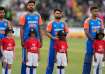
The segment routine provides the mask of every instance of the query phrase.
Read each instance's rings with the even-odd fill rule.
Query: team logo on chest
[[[31,47],[32,50],[35,50],[36,48],[36,44],[34,42]]]

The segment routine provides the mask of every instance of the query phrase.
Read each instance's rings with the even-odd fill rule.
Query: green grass
[[[85,44],[85,40],[83,39],[68,39],[69,48],[68,51],[69,55],[68,53],[69,60],[68,65],[66,69],[66,74],[82,74],[83,59],[84,57]],[[38,69],[37,70],[37,74],[45,74],[47,63],[48,54],[49,44],[49,39],[44,39],[43,44],[43,48],[41,49],[40,50],[41,55]],[[17,37],[16,40],[16,45],[17,43],[16,48],[16,58],[13,64],[13,65],[12,69],[13,67],[12,74],[20,74],[21,68],[21,61],[22,63],[21,56],[21,50],[20,41]],[[56,74],[56,64],[55,66],[54,73],[52,74]],[[1,74],[1,64],[0,66],[0,74]],[[104,73],[102,74],[105,74],[105,67],[103,71]]]

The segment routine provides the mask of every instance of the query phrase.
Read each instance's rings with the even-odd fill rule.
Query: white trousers
[[[94,74],[96,74],[96,72],[99,65],[99,74],[102,74],[102,68],[104,55],[105,54],[95,53],[96,59],[96,61],[93,61],[93,63],[94,69],[92,70],[94,70],[93,73]]]

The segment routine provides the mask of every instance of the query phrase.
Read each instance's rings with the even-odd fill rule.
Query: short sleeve
[[[90,18],[87,18],[84,22],[83,27],[85,28],[83,29],[88,29],[89,27],[89,22]]]
[[[20,16],[19,21],[19,25],[22,25],[22,27],[25,23],[25,16]]]
[[[39,18],[39,25],[42,25],[43,23],[41,15]]]
[[[49,24],[48,22],[47,29],[45,29],[49,32],[51,32],[52,28],[52,22],[50,22]]]

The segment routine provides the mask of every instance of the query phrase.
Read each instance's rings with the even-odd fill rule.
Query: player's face
[[[97,17],[99,13],[99,9],[95,9],[91,11],[92,15],[92,16]]]
[[[4,18],[5,13],[4,10],[0,10],[0,18]]]
[[[55,19],[61,19],[62,17],[62,15],[63,13],[59,11],[57,11],[54,13]]]
[[[27,9],[31,12],[33,12],[35,7],[35,4],[34,3],[30,3],[27,5]]]

